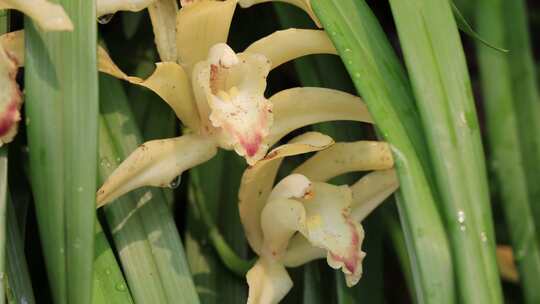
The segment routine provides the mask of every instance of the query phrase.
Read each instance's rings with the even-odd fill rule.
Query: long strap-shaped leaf
[[[25,80],[27,127],[30,152],[30,169],[39,227],[50,282],[55,303],[76,303],[87,304],[91,302],[93,269],[95,209],[95,196],[97,169],[97,127],[98,107],[96,10],[95,1],[58,0],[74,23],[73,32],[43,33],[30,19],[26,19],[26,67]]]
[[[425,156],[424,144],[421,139],[422,133],[418,123],[411,92],[403,71],[376,19],[365,2],[360,0],[312,0],[312,6],[338,50],[357,89],[364,98],[373,117],[383,136],[393,147],[401,188],[399,195],[405,199],[399,201],[399,209],[410,255],[419,301],[425,303],[452,303],[454,299],[454,281],[451,258],[447,240],[440,216],[437,211],[434,198],[428,178],[429,166],[421,164]]]
[[[446,0],[390,0],[391,6],[414,91],[427,138],[431,159],[436,175],[436,179],[454,255],[454,263],[461,303],[501,303],[502,294],[495,257],[495,239],[487,183],[484,155],[469,77],[457,26],[454,19],[450,2]]]
[[[164,195],[161,189],[142,189],[132,192],[130,203],[124,202],[116,202],[107,207],[107,215],[122,259],[123,252],[128,254],[132,246],[146,244],[150,250],[151,256],[145,255],[142,261],[155,269],[154,273],[143,273],[147,278],[148,283],[161,288],[164,295],[155,295],[164,299],[148,303],[200,303],[185,259],[184,250],[178,231]],[[108,148],[112,153],[107,154],[100,165],[106,167],[111,172],[122,159],[126,157],[142,142],[142,138],[133,118],[128,102],[122,91],[121,83],[104,75],[100,84],[106,89],[102,98],[102,116],[109,135]],[[145,281],[137,279],[138,261],[133,257],[128,260],[135,264],[126,264],[127,258],[122,260],[125,270],[129,269],[132,275],[126,274],[131,289],[136,302],[139,302],[137,292],[141,297],[146,296]]]
[[[521,133],[531,137],[536,131],[533,124],[528,125],[524,130],[521,126],[518,104],[531,102],[531,100],[520,98],[523,94],[521,85],[517,85],[512,73],[513,66],[523,59],[499,53],[478,44],[478,54],[486,112],[487,130],[490,152],[490,160],[502,200],[502,205],[521,279],[523,292],[527,303],[540,303],[540,291],[537,287],[540,277],[540,254],[538,240],[538,227],[534,223],[535,218],[532,211],[539,202],[529,195],[528,170],[534,171],[538,164],[525,160]],[[509,36],[517,33],[512,30],[514,26],[507,23],[507,15],[517,13],[505,8],[511,3],[522,1],[516,0],[481,0],[477,5],[477,17],[479,33],[487,39],[510,49],[510,52],[514,52]]]

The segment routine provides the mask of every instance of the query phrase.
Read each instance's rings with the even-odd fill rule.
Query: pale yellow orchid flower
[[[206,0],[185,3],[178,13],[176,21],[177,62],[159,62],[153,74],[146,80],[126,75],[116,66],[105,52],[99,52],[100,69],[116,77],[151,89],[167,102],[188,129],[187,134],[178,138],[153,141],[144,144],[131,154],[109,178],[98,192],[98,204],[102,205],[131,190],[143,186],[168,186],[172,180],[186,170],[208,160],[214,156],[218,148],[234,150],[251,165],[265,156],[268,149],[288,133],[298,128],[318,122],[334,120],[350,120],[372,122],[367,109],[358,97],[335,90],[319,88],[296,88],[280,92],[269,98],[264,97],[267,75],[274,68],[286,62],[304,55],[322,53],[336,54],[335,49],[323,31],[291,29],[274,33],[254,43],[243,52],[237,53],[226,44],[229,27],[236,4],[236,0],[219,1]]]
[[[3,37],[0,47],[0,147],[4,144],[12,141],[17,132],[18,124],[20,120],[20,108],[23,101],[22,94],[16,81],[17,70],[21,63],[20,56],[23,51],[22,46],[22,40],[16,41],[18,38],[8,34],[8,36]],[[15,9],[29,16],[43,31],[69,31],[73,30],[73,24],[61,6],[44,0],[0,0],[0,10],[7,9]]]
[[[247,274],[249,289],[248,304],[263,304],[278,303],[293,286],[285,267],[295,267],[315,259],[325,258],[331,268],[340,269],[345,274],[347,285],[352,286],[358,282],[362,274],[362,260],[366,254],[361,249],[364,232],[360,223],[369,213],[397,189],[398,183],[390,150],[386,143],[367,141],[334,144],[330,137],[314,132],[310,132],[297,137],[287,144],[276,148],[254,166],[246,170],[242,178],[239,207],[242,222],[249,244],[260,257],[257,262]],[[315,151],[320,151],[304,163],[274,186],[274,180],[283,157]],[[323,182],[347,172],[377,170],[366,175],[352,186],[336,186]]]

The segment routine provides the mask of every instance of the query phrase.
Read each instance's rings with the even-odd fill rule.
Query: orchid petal
[[[244,156],[249,164],[253,164],[266,154],[268,147],[263,141],[268,134],[273,120],[271,104],[264,96],[264,91],[266,87],[266,77],[269,71],[269,62],[264,56],[257,54],[235,54],[231,48],[222,42],[212,47],[207,60],[198,63],[195,67],[193,74],[193,87],[200,116],[204,118],[204,130],[209,133],[215,133],[222,149],[234,149],[240,156]]]
[[[207,0],[201,0],[187,6],[182,7],[178,13],[176,21],[176,38],[178,55],[178,59],[182,65],[187,67],[189,71],[194,64],[207,58],[210,47],[218,43],[225,43],[227,40],[229,29],[234,11],[236,6],[236,0],[217,1]]]
[[[18,124],[20,120],[20,113],[19,111],[22,104],[22,94],[16,81],[17,70],[17,66],[16,62],[4,48],[0,44],[0,147],[4,144],[12,141],[17,132]]]
[[[4,34],[0,36],[0,48],[3,48],[4,50],[12,60],[13,62],[18,68],[24,66],[24,30],[20,30]]]
[[[248,304],[275,304],[284,298],[293,285],[292,281],[283,265],[271,259],[261,257],[253,267],[248,272],[246,276],[249,287]]]
[[[301,232],[313,245],[328,250],[327,257],[327,261],[330,266],[335,269],[341,268],[346,277],[346,282],[348,286],[355,285],[359,280],[362,274],[362,261],[366,254],[361,251],[361,246],[364,236],[364,232],[361,226],[350,215],[352,199],[352,192],[348,186],[336,186],[324,183],[314,182],[312,185],[312,195],[308,198],[303,200],[306,213],[305,227]]]
[[[282,64],[300,57],[313,54],[337,54],[337,51],[329,38],[325,32],[321,30],[297,29],[289,29],[277,31],[251,44],[245,51],[247,53],[261,54],[268,58],[272,63],[271,70]]]
[[[274,259],[279,259],[284,253],[292,236],[298,231],[302,229],[301,224],[305,222],[306,213],[303,204],[299,201],[291,199],[282,199],[271,200],[266,204],[261,214],[261,226],[264,239],[263,256],[270,256]]]
[[[120,165],[111,175],[100,189],[97,196],[98,207],[103,205],[132,190],[144,186],[156,186],[165,187],[169,185],[173,179],[182,174],[182,172],[210,159],[218,152],[213,140],[208,138],[196,135],[185,135],[180,137],[162,140],[158,140],[150,141],[141,145],[125,160]]]
[[[252,248],[256,253],[260,253],[263,240],[263,234],[261,228],[261,213],[271,192],[275,177],[281,161],[284,157],[322,150],[328,147],[334,143],[330,137],[316,132],[308,132],[293,139],[289,143],[276,148],[270,152],[267,156],[245,171],[242,178],[239,193],[239,212],[246,236]]]
[[[156,44],[158,52],[162,61],[169,62],[177,62],[176,31],[176,18],[179,8],[176,0],[158,0],[148,6],[148,10],[152,24]]]
[[[97,16],[100,17],[106,15],[114,14],[119,11],[126,11],[137,12],[142,10],[146,8],[157,0],[97,0],[96,2],[97,12]]]
[[[321,25],[318,19],[314,13],[311,7],[311,0],[239,0],[240,7],[247,8],[256,4],[263,3],[272,1],[276,1],[288,3],[298,7],[305,11],[316,24],[319,28]]]
[[[313,181],[325,181],[342,174],[358,171],[379,170],[391,169],[394,165],[393,158],[388,144],[384,142],[372,141],[359,141],[348,143],[337,143],[331,147],[323,151],[317,153],[294,170],[294,173],[298,173],[304,175]]]
[[[0,10],[5,9],[14,9],[19,11],[30,17],[44,31],[73,31],[73,24],[61,5],[52,3],[45,0],[0,0]]]
[[[504,280],[515,283],[519,282],[519,274],[515,262],[513,252],[511,247],[507,245],[497,245],[496,252],[497,262],[501,276]]]
[[[172,62],[157,63],[156,68],[151,76],[145,80],[135,77],[128,76],[116,66],[104,49],[98,48],[98,58],[99,70],[114,77],[125,80],[131,83],[145,87],[151,90],[162,98],[174,111],[177,117],[187,126],[193,130],[199,130],[200,119],[198,115],[188,76],[180,65]]]
[[[296,234],[290,239],[288,247],[281,261],[286,267],[297,267],[305,264],[311,261],[324,258],[327,256],[327,251],[324,249],[313,245],[301,234]]]
[[[351,187],[353,200],[352,206],[352,216],[356,222],[362,222],[367,216],[399,187],[399,182],[394,168],[388,170],[374,171],[364,176]]]
[[[272,96],[269,100],[273,105],[274,122],[270,130],[270,134],[265,140],[270,147],[290,132],[301,127],[316,123],[337,120],[348,120],[366,122],[372,123],[373,121],[369,113],[367,108],[360,98],[353,95],[336,90],[321,88],[291,88],[293,89],[284,90]]]

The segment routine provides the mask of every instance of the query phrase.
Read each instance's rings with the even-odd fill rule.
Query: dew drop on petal
[[[169,184],[169,188],[174,189],[175,189],[179,187],[181,183],[181,175],[178,176],[172,180]]]
[[[102,16],[101,16],[97,18],[98,23],[102,24],[106,24],[109,23],[114,16],[114,14],[107,14]]]

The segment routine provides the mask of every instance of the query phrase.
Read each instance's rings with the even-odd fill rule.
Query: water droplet
[[[121,158],[119,157],[117,157],[116,160],[117,162],[121,162]]]
[[[459,212],[458,210],[458,221],[461,225],[462,224],[465,222],[465,215],[464,211],[460,210]]]
[[[356,73],[353,75],[357,78],[360,78],[361,74],[360,76],[360,73]]]
[[[175,189],[179,187],[181,183],[181,175],[178,176],[172,180],[169,184],[169,188]]]
[[[103,24],[105,24],[109,23],[114,16],[114,14],[107,14],[97,18],[98,23]]]
[[[343,51],[347,52],[351,52],[351,49],[347,48]]]
[[[110,275],[111,274],[111,270],[110,269],[106,269],[105,272],[106,275]]]
[[[116,290],[123,292],[126,291],[127,288],[126,287],[124,283],[118,283],[117,285],[116,283],[116,287],[115,285]]]
[[[485,243],[486,243],[488,239],[487,240],[487,236],[485,232],[481,232],[480,235],[481,241]]]
[[[28,301],[23,295],[20,299],[20,304],[28,304]]]
[[[330,31],[332,32],[330,33],[332,36],[336,36],[338,34],[334,31]]]
[[[352,60],[348,60],[347,63],[350,65],[352,65],[353,61],[352,63]]]
[[[461,225],[460,228],[460,230],[463,231],[461,232],[466,231],[466,226],[465,225]]]
[[[81,192],[85,189],[83,187],[79,186],[77,189],[78,192]]]

